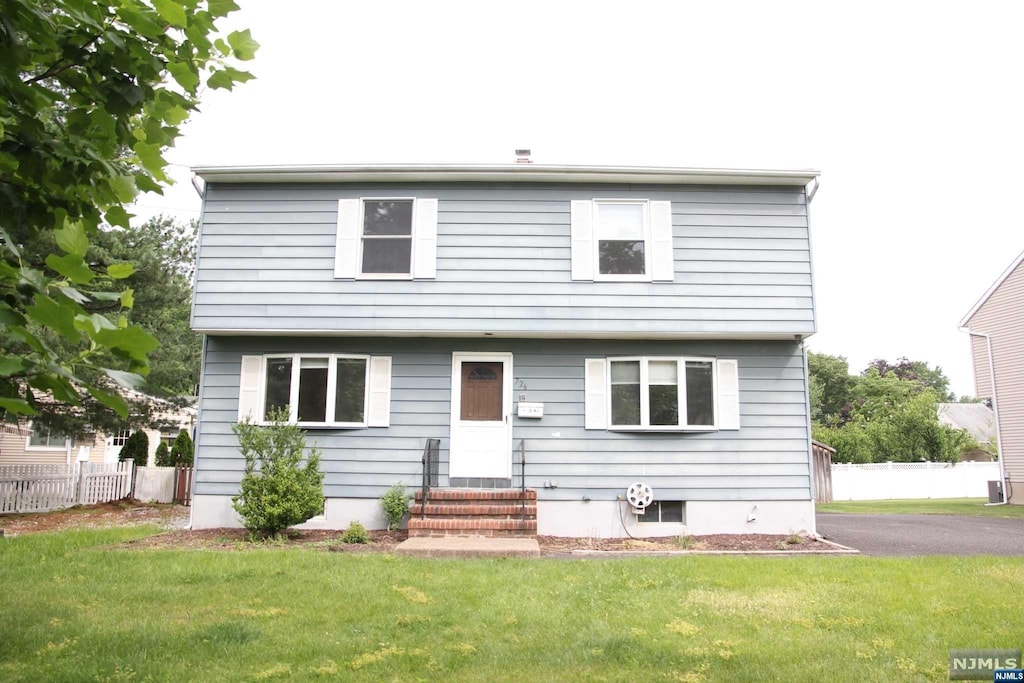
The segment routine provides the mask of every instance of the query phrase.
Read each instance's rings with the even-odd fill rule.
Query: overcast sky
[[[967,338],[956,330],[960,319],[1024,247],[1020,201],[1024,180],[1021,92],[1024,3],[825,2],[539,3],[266,2],[238,0],[242,8],[222,28],[249,28],[262,47],[248,67],[258,78],[231,91],[209,91],[169,157],[179,182],[163,197],[143,196],[136,213],[197,217],[200,204],[186,169],[191,165],[398,162],[512,162],[515,147],[531,147],[536,163],[820,169],[822,185],[812,205],[812,239],[819,331],[809,342],[812,350],[847,356],[855,372],[875,358],[904,356],[942,366],[958,394],[974,394]]]

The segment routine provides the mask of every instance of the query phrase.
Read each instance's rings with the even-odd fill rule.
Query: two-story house
[[[440,439],[438,490],[486,491],[499,500],[507,489],[537,491],[534,527],[542,534],[576,536],[668,535],[680,533],[783,533],[814,530],[807,373],[803,340],[815,331],[808,206],[818,172],[609,167],[512,166],[206,167],[195,171],[205,182],[192,325],[205,335],[192,524],[197,528],[238,525],[229,499],[238,492],[244,464],[231,425],[244,417],[263,421],[270,409],[284,407],[323,452],[325,514],[319,525],[340,529],[356,518],[371,528],[385,525],[377,499],[395,482],[420,487],[425,442]],[[639,516],[626,499],[627,488],[636,482],[651,487],[654,502]],[[430,521],[415,519],[409,528],[429,533]]]
[[[998,446],[1003,501],[1014,504],[1024,504],[1024,251],[1009,266],[960,322],[960,329],[970,335],[971,349],[977,396],[991,400],[994,416],[996,441]]]

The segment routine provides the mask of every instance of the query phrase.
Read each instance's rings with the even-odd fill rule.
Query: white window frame
[[[682,431],[701,432],[718,431],[720,414],[719,401],[718,362],[716,358],[692,356],[624,356],[622,357],[607,357],[606,384],[607,397],[606,408],[608,419],[608,431]],[[649,373],[648,366],[651,361],[656,362],[675,361],[677,365],[678,414],[681,421],[686,419],[687,406],[685,370],[685,362],[710,362],[712,369],[712,383],[714,423],[710,425],[650,425]],[[611,382],[612,366],[616,362],[640,362],[640,413],[641,423],[637,425],[616,425],[612,423],[612,386]]]
[[[111,437],[111,446],[116,447],[123,447],[127,442],[132,433],[132,429],[127,429],[123,430],[118,430],[112,433]]]
[[[416,197],[359,197],[360,205],[358,223],[358,242],[356,268],[356,279],[363,280],[413,280],[416,261],[416,243],[418,202]],[[412,205],[410,232],[410,257],[408,273],[364,273],[362,269],[363,265],[363,247],[365,236],[365,206],[367,202],[379,202],[381,201],[410,201]],[[400,236],[375,236],[370,239],[396,239]],[[404,235],[400,237],[404,239]]]
[[[29,435],[26,437],[25,448],[26,451],[45,451],[50,452],[65,451],[69,450],[71,439],[65,436],[64,442],[60,446],[52,445],[44,445],[46,446],[34,445],[31,443],[34,432],[34,426],[32,422],[28,422]]]
[[[592,228],[593,234],[593,245],[594,281],[604,281],[651,282],[653,278],[653,264],[651,251],[653,244],[651,229],[650,200],[642,199],[596,198],[592,200],[593,210]],[[641,205],[643,210],[644,271],[642,274],[601,274],[600,269],[600,246],[601,237],[599,236],[600,210],[600,205]]]
[[[264,354],[260,375],[260,407],[258,424],[263,425],[271,424],[265,419],[267,395],[266,388],[268,361],[275,359],[291,359],[292,363],[289,402],[289,422],[303,428],[366,428],[369,415],[370,381],[370,370],[371,356],[359,354],[294,353],[296,354]],[[301,359],[327,359],[328,363],[327,394],[325,416],[329,418],[335,414],[337,377],[337,360],[346,359],[365,360],[363,418],[362,422],[338,422],[330,420],[322,422],[299,422],[297,416]]]

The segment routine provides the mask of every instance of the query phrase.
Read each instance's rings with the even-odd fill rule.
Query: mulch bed
[[[0,516],[0,526],[8,536],[76,528],[95,528],[155,524],[170,528],[167,532],[120,544],[121,549],[182,549],[236,551],[279,550],[294,548],[351,553],[389,553],[408,536],[406,531],[368,531],[370,544],[346,544],[341,541],[342,532],[335,530],[290,530],[278,538],[253,542],[247,530],[226,528],[193,531],[181,528],[188,523],[189,508],[178,505],[165,505],[127,500],[88,506],[79,506],[59,511]],[[634,539],[604,539],[546,536],[536,537],[543,555],[563,555],[576,551],[591,551],[615,553],[632,552],[636,553],[674,551],[820,552],[835,549],[828,544],[805,536],[744,534],[719,534],[699,536]]]

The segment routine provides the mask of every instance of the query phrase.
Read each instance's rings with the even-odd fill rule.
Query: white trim
[[[538,164],[476,165],[425,164],[379,165],[282,165],[268,166],[198,165],[191,170],[207,182],[256,183],[289,182],[456,182],[460,181],[586,183],[700,184],[782,186],[802,187],[820,175],[818,170],[724,169],[656,167],[547,165]]]
[[[265,420],[267,394],[266,389],[268,361],[279,358],[291,359],[291,369],[289,403],[289,422],[303,428],[323,428],[350,429],[367,427],[369,404],[369,373],[371,356],[362,354],[286,353],[264,354],[261,368],[259,410],[256,424],[263,425],[271,424]],[[364,387],[363,422],[337,422],[330,419],[335,413],[337,361],[344,359],[364,359]],[[299,422],[297,416],[301,360],[315,358],[327,359],[328,380],[325,413],[326,422]]]
[[[357,250],[355,280],[412,280],[416,255],[417,198],[408,196],[398,197],[372,197],[359,197],[359,209],[356,238],[357,242]],[[362,273],[363,242],[365,238],[365,205],[367,201],[372,202],[397,201],[410,201],[412,205],[410,220],[410,233],[408,237],[410,244],[410,256],[408,273]],[[406,239],[406,235],[395,235],[393,236],[373,236],[369,239]]]
[[[1003,283],[1015,270],[1024,260],[1024,251],[1022,251],[1013,262],[999,277],[993,284],[962,319],[959,324],[960,327],[966,327],[969,321],[976,313],[988,300]]]
[[[718,359],[710,357],[682,356],[608,356],[608,383],[606,413],[608,417],[608,431],[627,432],[641,431],[664,432],[710,432],[719,430],[718,381]],[[712,370],[712,407],[714,422],[709,425],[691,425],[687,424],[669,425],[650,425],[649,388],[649,364],[651,362],[675,362],[677,367],[677,395],[678,417],[681,422],[687,420],[686,369],[686,362],[695,362],[710,363]],[[640,413],[641,425],[617,425],[613,423],[611,379],[612,375],[611,367],[614,362],[638,362],[640,371]]]
[[[512,439],[513,353],[463,352],[452,352],[451,408],[449,430],[449,476],[474,478],[481,475],[459,473],[451,470],[452,456],[457,453],[458,443],[458,432],[456,425],[461,422],[461,365],[463,361],[482,362],[499,362],[503,364],[503,402],[502,411],[506,434],[507,457],[505,458],[506,472],[502,474],[489,474],[484,478],[512,478]]]
[[[652,240],[650,218],[650,200],[644,199],[600,198],[593,198],[592,218],[593,280],[597,282],[652,282]],[[601,273],[600,268],[599,246],[602,239],[599,234],[600,216],[600,205],[641,205],[643,215],[644,274],[607,274]]]

